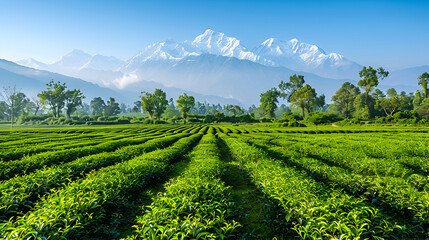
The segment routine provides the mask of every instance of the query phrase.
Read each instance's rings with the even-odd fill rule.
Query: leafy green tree
[[[418,77],[419,81],[418,84],[423,86],[422,87],[424,92],[424,98],[429,98],[428,86],[429,78],[429,73],[426,72],[424,73]]]
[[[119,104],[118,102],[117,104],[115,98],[110,97],[108,101],[107,102],[106,106],[104,110],[104,114],[107,116],[114,116],[120,113],[120,109]]]
[[[12,87],[8,86],[10,87],[5,87],[2,92],[1,95],[4,101],[6,108],[6,112],[10,113],[9,118],[11,122],[11,126],[13,129],[13,125],[15,117],[18,117],[22,113],[29,101],[25,94],[16,89],[16,86]]]
[[[282,118],[283,114],[287,112],[288,112],[292,111],[284,104],[282,104],[275,110],[275,114],[276,118]]]
[[[82,101],[85,97],[82,92],[78,89],[73,89],[75,90],[70,90],[66,91],[65,96],[66,94],[65,102],[66,110],[66,114],[69,119],[71,115],[74,111],[76,111],[78,106],[82,105]]]
[[[104,101],[101,97],[95,97],[94,99],[90,101],[90,106],[92,115],[99,114],[103,114],[104,110],[105,109],[106,105]]]
[[[354,112],[354,117],[358,118],[359,119],[369,119],[373,114],[374,116],[374,108],[376,104],[376,103],[375,99],[370,95],[366,98],[364,93],[360,93],[362,94],[358,94],[353,102]]]
[[[82,104],[76,107],[76,111],[73,113],[79,117],[87,115],[90,115],[91,113],[90,109],[90,105],[84,102]]]
[[[20,92],[16,95],[14,109],[14,117],[16,117],[16,118],[23,114],[25,111],[26,106],[28,105],[30,101],[26,96],[24,93]]]
[[[378,86],[380,80],[382,80],[388,76],[389,72],[380,67],[376,70],[370,66],[367,68],[368,67],[363,67],[363,68],[359,73],[359,75],[362,79],[358,82],[358,86],[363,89],[364,93],[366,106],[368,102],[368,97],[374,87]]]
[[[429,98],[424,98],[422,102],[418,108],[417,107],[417,111],[420,115],[425,117],[429,119]]]
[[[385,98],[386,96],[383,92],[383,91],[379,89],[375,89],[374,94],[373,92],[372,96],[374,99],[375,100],[382,99],[380,98]]]
[[[155,106],[153,94],[152,94],[148,92],[142,92],[141,100],[142,106],[141,105],[142,110],[148,113],[151,119],[155,118],[154,117],[155,110]]]
[[[243,111],[240,106],[236,105],[227,105],[225,109],[230,113],[232,113],[234,117],[235,116],[238,114],[241,114]]]
[[[148,113],[152,119],[157,118],[155,119],[160,119],[161,116],[167,107],[168,101],[166,98],[166,93],[164,92],[160,89],[156,89],[154,93],[153,94],[146,92],[144,92],[144,94],[141,98],[142,105],[142,109]]]
[[[132,109],[132,112],[138,113],[142,111],[142,101],[136,101],[135,100],[134,105]]]
[[[405,101],[403,96],[397,94],[396,90],[393,88],[391,88],[386,91],[388,98],[381,98],[376,101],[376,107],[383,109],[386,115],[391,116],[402,106],[404,105]]]
[[[42,106],[40,98],[36,96],[32,97],[31,99],[34,104],[34,115],[37,115],[37,113],[41,108]]]
[[[410,111],[414,109],[413,106],[414,94],[411,92],[408,93],[408,95],[405,91],[401,91],[400,95],[402,99],[403,97],[404,102],[400,107],[398,110],[403,111]]]
[[[288,98],[287,99],[287,101],[290,102],[290,98],[294,92],[299,90],[299,89],[303,87],[304,83],[305,83],[304,76],[295,74],[295,75],[290,76],[289,82],[285,82],[281,81],[280,85],[279,83],[279,88],[281,92],[280,97],[282,97],[284,99]]]
[[[353,106],[353,101],[354,101],[356,97],[360,92],[359,88],[355,86],[349,82],[345,82],[341,87],[331,99],[338,110],[343,116],[347,118],[350,117],[350,113],[352,112]]]
[[[262,94],[260,96],[260,104],[259,108],[263,116],[270,118],[276,117],[274,113],[277,107],[278,100],[279,96],[280,98],[281,92],[275,88],[273,88]]]
[[[305,86],[294,92],[290,98],[291,105],[296,106],[302,109],[302,114],[304,118],[305,116],[305,111],[306,109],[309,114],[311,112],[313,107],[318,106],[322,107],[325,103],[324,98],[325,100],[325,98],[324,94],[318,97],[314,88],[313,89],[310,85],[306,84]]]
[[[36,106],[34,102],[30,101],[26,104],[24,111],[25,114],[27,114],[31,112],[35,112],[35,110]]]
[[[8,113],[9,109],[5,101],[0,101],[0,118],[3,120],[8,120]]]
[[[174,117],[180,117],[181,114],[180,113],[175,107],[171,107],[170,104],[166,109],[164,113],[164,117],[168,119],[170,119]]]
[[[218,122],[222,122],[224,120],[225,116],[223,112],[216,112],[214,115],[215,120]]]
[[[186,123],[188,115],[189,112],[192,107],[194,107],[195,103],[195,100],[193,96],[189,96],[185,93],[182,95],[180,95],[178,100],[176,100],[177,104],[177,107],[179,107],[179,110],[182,114],[182,116],[185,122]]]
[[[165,110],[166,109],[168,104],[168,100],[166,98],[166,93],[164,92],[160,89],[156,89],[153,95],[154,99],[155,109],[155,117],[159,120],[162,114]]]
[[[43,105],[49,105],[54,117],[59,117],[62,110],[65,105],[65,101],[67,97],[66,91],[66,87],[67,88],[65,83],[61,84],[59,81],[56,83],[52,80],[47,84],[47,90],[40,93],[38,95]]]
[[[207,114],[212,115],[216,114],[218,112],[215,106],[213,105],[211,106],[209,106],[207,110]]]
[[[418,90],[416,90],[413,100],[412,105],[413,103],[413,108],[414,110],[418,109],[418,108],[421,104],[424,99],[424,95]]]

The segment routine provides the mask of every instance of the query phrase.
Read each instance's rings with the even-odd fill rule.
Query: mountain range
[[[91,55],[79,50],[75,50],[51,63],[43,63],[34,59],[27,59],[16,62],[20,65],[82,79],[106,88],[113,90],[126,97],[138,97],[141,91],[151,91],[156,87],[165,89],[168,95],[174,98],[178,96],[179,92],[188,91],[200,96],[205,101],[217,100],[224,103],[233,102],[239,102],[246,106],[253,104],[257,105],[260,93],[278,85],[281,80],[287,81],[290,75],[297,74],[304,75],[307,82],[313,86],[320,93],[324,93],[328,101],[344,81],[356,82],[359,78],[358,73],[363,66],[336,53],[327,53],[321,48],[316,45],[301,42],[296,39],[285,41],[273,38],[269,38],[251,50],[247,48],[236,38],[209,29],[191,41],[178,42],[171,40],[155,43],[148,46],[128,60],[124,61],[112,56]],[[418,88],[416,79],[423,71],[429,71],[429,65],[391,72],[391,76],[382,82],[380,88],[385,89],[391,86],[398,86],[398,90],[413,91]]]
[[[15,86],[23,92],[29,97],[35,96],[39,93],[47,88],[46,84],[52,80],[66,83],[67,89],[81,89],[87,99],[83,100],[88,103],[91,100],[96,97],[101,97],[107,101],[110,97],[115,97],[116,101],[130,105],[140,97],[142,91],[148,91],[152,92],[157,88],[161,88],[168,93],[171,98],[177,99],[179,95],[186,93],[195,97],[198,101],[203,102],[218,103],[223,105],[228,104],[241,104],[234,99],[229,99],[211,95],[205,95],[190,91],[172,87],[167,87],[159,83],[147,81],[140,81],[137,83],[133,83],[126,88],[119,91],[101,86],[81,79],[47,71],[23,66],[6,60],[0,59],[0,86],[6,87],[9,86]]]

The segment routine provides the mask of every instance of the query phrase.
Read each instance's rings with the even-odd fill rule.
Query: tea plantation
[[[425,239],[429,238],[429,129],[421,128],[323,128],[319,129],[274,127],[259,125],[147,125],[135,126],[0,129],[0,238],[5,239]]]

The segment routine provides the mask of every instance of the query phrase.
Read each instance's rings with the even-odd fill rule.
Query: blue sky
[[[248,48],[253,48],[269,37],[287,40],[294,38],[304,42],[316,44],[327,52],[336,52],[363,65],[382,66],[391,70],[402,68],[429,64],[429,1],[267,1],[248,0],[244,1],[195,1],[191,0],[173,1],[119,1],[41,0],[37,1],[7,0],[0,0],[0,59],[17,60],[31,57],[46,62],[50,62],[74,49],[81,49],[89,53],[115,56],[125,60],[131,57],[149,44],[168,39],[174,39],[178,41],[191,40],[208,28],[236,37]]]

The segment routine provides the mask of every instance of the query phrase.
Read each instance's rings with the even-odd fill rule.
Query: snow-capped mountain
[[[163,42],[159,42],[149,46],[128,61],[122,71],[127,72],[135,71],[147,62],[162,61],[178,61],[192,55],[209,54],[248,60],[268,66],[283,66],[298,71],[304,71],[320,75],[320,76],[334,78],[358,78],[358,71],[362,66],[345,58],[341,55],[336,53],[326,53],[318,46],[300,42],[296,39],[286,41],[270,38],[254,49],[250,50],[241,44],[241,41],[236,38],[227,36],[223,33],[207,29],[204,33],[198,36],[191,42],[187,41],[180,43],[170,40]]]
[[[244,60],[248,60],[268,66],[281,66],[298,71],[303,71],[313,73],[324,77],[333,78],[348,78],[357,79],[358,73],[362,66],[336,53],[327,53],[318,46],[300,42],[296,38],[289,41],[280,40],[273,38],[269,38],[252,50],[250,50],[241,44],[240,40],[236,38],[227,36],[223,33],[208,29],[191,41],[177,42],[173,40],[168,40],[164,42],[158,42],[150,45],[127,61],[122,61],[114,57],[108,57],[100,55],[92,56],[80,50],[74,50],[50,64],[45,64],[33,59],[22,60],[17,63],[27,66],[82,78],[95,82],[101,83],[100,79],[96,79],[97,74],[103,74],[103,81],[112,81],[107,75],[111,74],[116,77],[120,72],[126,74],[133,72],[139,72],[139,68],[146,67],[152,62],[177,62],[189,56],[195,56],[203,54],[210,54],[228,57],[232,57]]]
[[[225,36],[225,33],[216,32],[208,28],[204,33],[196,37],[190,44],[194,47],[199,50],[200,53],[218,55],[228,57],[234,57],[240,59],[244,59],[256,62],[259,61],[259,57],[255,54],[242,45],[238,39],[231,37]]]
[[[240,40],[227,36],[223,33],[216,32],[208,28],[204,33],[196,37],[192,42],[186,41],[182,43],[175,42],[174,40],[168,40],[164,42],[158,42],[147,47],[129,60],[122,70],[126,72],[135,70],[144,63],[148,62],[165,61],[178,61],[190,56],[195,56],[203,54],[210,54],[249,60],[256,62],[259,61],[259,57],[240,44]]]
[[[130,72],[135,70],[142,66],[145,62],[164,61],[177,61],[191,55],[198,55],[201,53],[192,48],[189,44],[178,43],[172,40],[168,40],[164,42],[158,42],[148,46],[143,50],[129,60],[121,70],[124,72]]]
[[[318,46],[300,42],[296,39],[292,39],[288,41],[284,41],[273,38],[269,38],[252,51],[261,58],[269,59],[277,66],[284,66],[299,71],[304,71],[314,73],[324,77],[339,78],[352,78],[356,79],[358,76],[358,72],[362,67],[362,66],[345,58],[341,54],[333,53],[326,54],[325,51]]]

